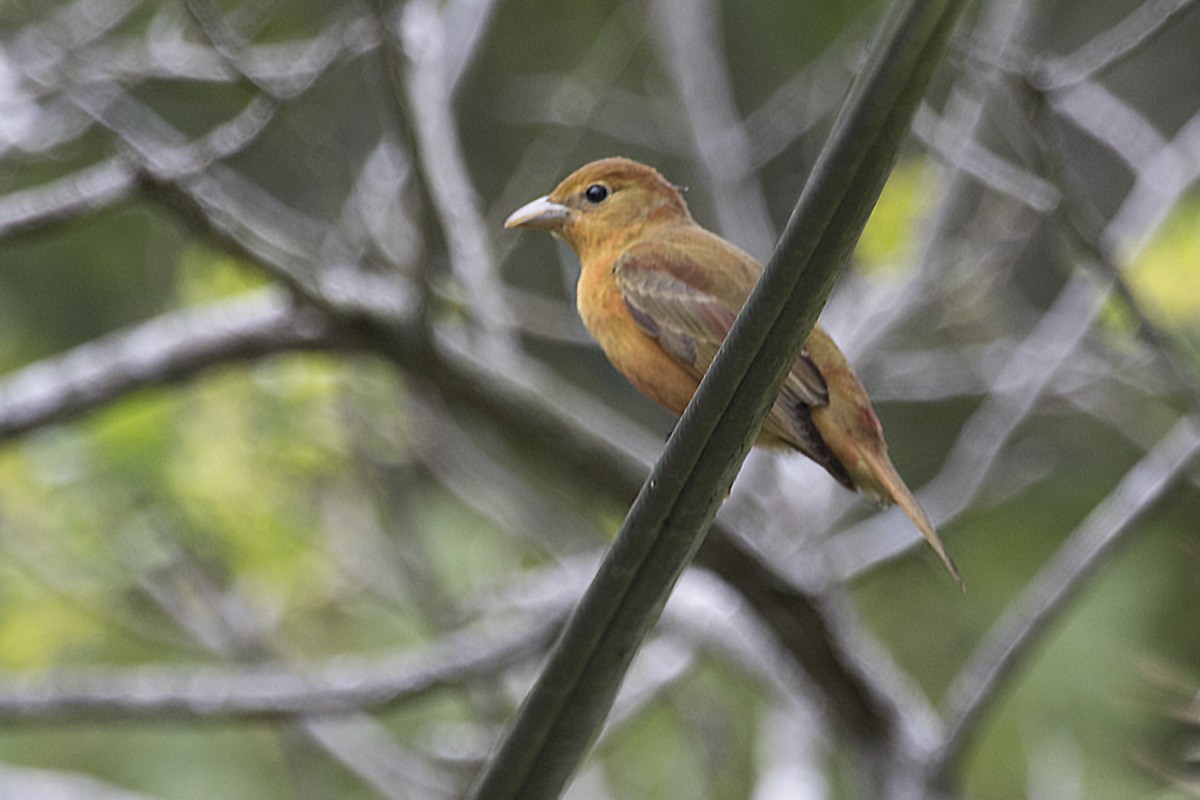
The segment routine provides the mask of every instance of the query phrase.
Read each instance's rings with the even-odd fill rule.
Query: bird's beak
[[[505,221],[505,228],[513,228],[520,227],[540,229],[552,229],[557,227],[568,219],[570,211],[568,207],[552,201],[549,196],[544,196],[528,203],[515,211]]]

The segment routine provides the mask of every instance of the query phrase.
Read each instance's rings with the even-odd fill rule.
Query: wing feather
[[[699,379],[705,374],[762,271],[751,256],[698,227],[689,226],[671,234],[661,235],[629,248],[615,263],[613,273],[621,296],[633,320],[645,333],[657,340],[665,352]],[[849,488],[854,485],[844,465],[833,455],[814,423],[811,408],[829,405],[827,382],[804,349],[796,359],[764,424],[759,444],[786,444],[801,450]],[[702,267],[703,259],[720,258],[728,268],[719,272]]]
[[[635,322],[649,335],[657,339],[669,354],[699,377],[705,373],[761,273],[761,268],[752,257],[701,228],[689,226],[669,235],[662,235],[629,248],[614,264],[614,276],[622,298]],[[781,398],[813,407],[828,404],[828,391],[821,373],[803,352],[785,380]],[[719,273],[703,267],[704,259],[719,259],[729,268]]]

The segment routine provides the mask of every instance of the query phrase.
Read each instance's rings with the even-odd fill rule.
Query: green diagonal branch
[[[478,779],[471,795],[478,800],[537,800],[558,797],[602,725],[633,654],[659,615],[673,585],[698,548],[767,414],[784,376],[809,333],[876,200],[965,0],[913,0],[896,4],[880,27],[869,56],[759,283],[629,513],[615,541],[495,755]]]

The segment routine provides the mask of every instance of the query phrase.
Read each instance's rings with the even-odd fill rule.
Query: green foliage
[[[1046,647],[1029,660],[970,759],[966,797],[983,800],[1021,796],[1036,782],[1051,786],[1080,780],[1082,797],[1110,800],[1144,796],[1174,799],[1183,795],[1162,791],[1154,776],[1128,768],[1141,756],[1160,763],[1167,759],[1157,735],[1166,723],[1159,709],[1150,704],[1150,690],[1139,667],[1147,659],[1172,663],[1186,654],[1153,634],[1160,621],[1170,618],[1177,603],[1184,571],[1195,568],[1184,564],[1164,574],[1154,565],[1169,561],[1181,543],[1170,527],[1148,525],[1130,549],[1087,591],[1073,612],[1058,626]],[[1011,770],[1013,750],[1027,754],[1026,774]]]
[[[0,272],[0,367],[11,369],[164,310],[174,282],[169,266],[175,263],[180,245],[178,229],[164,216],[141,206],[118,208],[60,227],[52,238],[39,236],[5,244]]]
[[[268,278],[251,265],[230,256],[215,252],[197,243],[191,243],[181,251],[178,263],[176,290],[179,300],[186,305],[196,305],[232,297],[270,284]]]
[[[312,551],[320,522],[319,496],[301,489],[335,481],[345,468],[344,454],[331,413],[337,378],[334,367],[314,358],[263,366],[256,374],[224,373],[204,380],[185,396],[152,392],[114,406],[85,424],[56,429],[0,455],[0,502],[6,511],[9,545],[29,549],[28,558],[67,562],[55,565],[101,584],[116,579],[130,558],[143,567],[170,557],[148,539],[144,529],[165,521],[198,554],[217,559],[237,574],[245,589],[266,605],[312,602],[331,587],[332,577]],[[2,649],[6,666],[35,666],[16,647]],[[30,609],[45,631],[78,623],[55,622],[56,616]],[[56,655],[52,637],[42,635],[36,647],[48,661]]]
[[[1170,327],[1179,329],[1200,343],[1200,196],[1194,196],[1176,206],[1153,240],[1129,269],[1128,280],[1136,296],[1148,306],[1156,320]]]
[[[855,249],[854,265],[867,271],[884,273],[911,266],[918,250],[921,221],[926,217],[936,196],[936,190],[929,166],[924,159],[908,158],[900,161],[893,170]]]
[[[701,659],[681,666],[684,676],[620,727],[594,755],[604,767],[604,778],[617,797],[692,798],[708,800],[734,800],[745,796],[745,788],[754,772],[761,704],[761,688],[718,662]],[[663,658],[662,647],[651,646],[648,650]]]
[[[705,766],[700,759],[700,753],[690,746],[681,729],[681,718],[673,705],[665,701],[656,701],[639,714],[629,733],[612,750],[613,763],[619,765],[606,775],[619,797],[652,797],[670,800],[705,797]]]

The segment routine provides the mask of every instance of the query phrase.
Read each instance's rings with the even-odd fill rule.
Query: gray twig
[[[1184,417],[1127,473],[1105,499],[1098,503],[985,637],[947,691],[944,705],[947,730],[945,741],[932,763],[934,776],[941,782],[948,780],[962,752],[1002,685],[1014,674],[1024,656],[1083,585],[1120,543],[1136,531],[1136,523],[1181,476],[1200,451],[1200,426],[1196,417]]]
[[[441,637],[438,642],[421,652],[405,651],[389,657],[366,660],[341,657],[329,664],[277,664],[262,662],[238,666],[143,667],[62,672],[36,680],[7,680],[0,687],[0,718],[11,724],[110,719],[271,719],[333,715],[390,707],[437,689],[492,675],[541,651],[561,622],[561,614],[544,614],[532,624],[504,633],[467,630]]]
[[[124,331],[119,331],[5,376],[0,382],[0,440],[11,438],[51,423],[61,421],[113,402],[134,391],[190,378],[205,368],[290,350],[335,347],[338,339],[320,316],[296,306],[282,291],[270,290],[202,308],[173,312]]]
[[[414,0],[405,5],[396,32],[407,60],[405,87],[411,110],[408,120],[414,132],[421,171],[430,192],[449,252],[451,269],[470,297],[470,307],[482,330],[481,346],[510,352],[513,346],[511,315],[504,303],[503,283],[498,275],[481,207],[463,157],[451,103],[453,70],[469,56],[456,50],[453,64],[447,63],[447,44],[456,33],[448,29],[442,14],[431,0]]]
[[[736,108],[724,61],[719,5],[711,0],[659,0],[652,5],[651,13],[661,58],[678,89],[678,95],[700,168],[706,176],[707,192],[715,200],[720,232],[758,258],[764,258],[771,250],[776,238],[761,187],[753,168],[751,144]]]
[[[1055,91],[1085,81],[1100,72],[1114,66],[1146,45],[1176,17],[1195,5],[1195,0],[1145,0],[1119,23],[1107,29],[1070,54],[1040,63],[1035,69],[1031,77],[1036,87],[1045,91]]]

